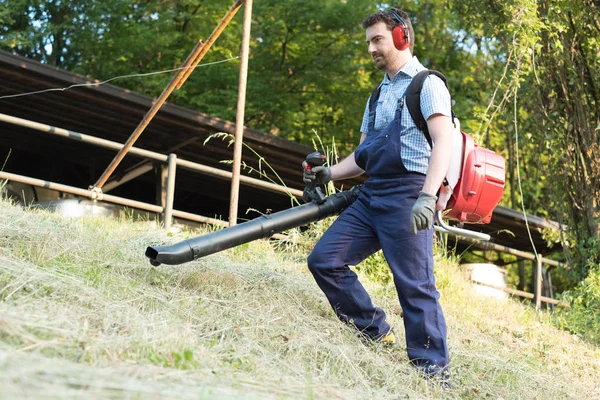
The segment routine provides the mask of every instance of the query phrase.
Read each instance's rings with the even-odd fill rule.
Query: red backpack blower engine
[[[438,203],[446,201],[445,208],[447,212],[443,215],[447,219],[470,223],[489,223],[494,209],[501,200],[505,183],[505,163],[503,158],[494,152],[477,145],[471,136],[457,129],[455,136],[458,132],[461,147],[452,163],[446,179],[449,186],[442,186]]]
[[[501,156],[494,152],[477,145],[471,136],[461,131],[457,120],[455,119],[456,128],[453,133],[454,144],[453,149],[454,155],[444,183],[441,187],[438,198],[438,206],[445,210],[436,212],[436,218],[442,232],[453,233],[483,240],[490,240],[489,235],[448,226],[444,223],[442,218],[467,223],[477,224],[478,223],[485,224],[490,222],[494,208],[498,205],[502,197],[505,184],[505,161]]]

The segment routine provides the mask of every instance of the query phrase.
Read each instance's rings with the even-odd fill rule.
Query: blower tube
[[[161,264],[176,265],[183,263],[262,238],[267,238],[277,233],[338,214],[353,203],[358,197],[360,193],[360,186],[356,186],[351,189],[328,196],[322,201],[315,201],[296,207],[268,215],[264,215],[253,220],[169,245],[165,246],[151,246],[147,248],[145,253],[154,267]]]

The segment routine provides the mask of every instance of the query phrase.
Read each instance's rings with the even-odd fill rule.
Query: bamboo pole
[[[98,180],[90,189],[98,192],[106,182],[122,160],[126,154],[140,136],[174,89],[178,86],[180,87],[187,78],[195,66],[202,58],[210,48],[241,6],[244,0],[238,0],[230,9],[213,32],[205,44],[198,42],[184,63],[183,68],[179,70],[159,97],[152,105],[151,109],[147,112],[140,123],[122,148],[118,153]]]
[[[237,0],[220,22],[213,32],[199,50],[198,54],[194,56],[193,62],[192,63],[193,67],[185,70],[181,81],[177,84],[176,89],[180,89],[185,81],[190,76],[194,69],[194,68],[205,55],[221,33],[235,15],[241,6],[244,2],[244,0]]]
[[[241,56],[241,61],[239,79],[237,110],[233,160],[230,201],[229,222],[229,226],[235,226],[237,221],[239,197],[240,175],[244,126],[245,107],[246,97],[250,36],[252,12],[252,0],[245,0]]]

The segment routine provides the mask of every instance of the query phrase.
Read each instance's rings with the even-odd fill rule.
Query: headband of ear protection
[[[409,31],[408,26],[404,20],[395,9],[388,9],[388,13],[394,18],[394,20],[399,24],[392,29],[392,34],[393,40],[395,47],[399,50],[404,50],[409,48],[410,44]]]

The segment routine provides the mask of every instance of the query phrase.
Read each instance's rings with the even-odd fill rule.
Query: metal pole
[[[38,187],[42,187],[47,189],[64,192],[91,199],[95,199],[95,193],[90,190],[82,189],[66,185],[10,173],[0,171],[0,179],[18,182]],[[123,198],[116,196],[107,194],[103,194],[101,199],[96,199],[103,201],[147,211],[159,214],[163,212],[163,207]],[[208,223],[221,226],[227,226],[227,222],[220,220],[177,210],[173,210],[174,217],[202,223]]]
[[[252,7],[252,0],[245,0],[244,9],[243,34],[242,38],[241,57],[237,110],[237,114],[235,135],[231,191],[229,218],[229,226],[235,226],[237,219],[239,196],[240,172],[241,164],[243,137],[245,105],[246,96],[248,65],[250,33],[251,29]]]
[[[173,208],[174,198],[175,184],[176,168],[176,164],[177,156],[174,154],[169,154],[168,159],[168,167],[167,186],[166,201],[164,211],[164,226],[167,230],[171,228],[172,222]]]
[[[89,135],[27,120],[0,113],[0,121],[44,132],[61,137],[80,142],[118,151],[123,147],[122,143],[106,140]],[[272,192],[285,194],[294,196],[298,198],[302,197],[303,192],[299,190],[285,187],[280,185],[241,175],[240,179],[243,183],[268,190]],[[232,173],[227,171],[182,159],[177,159],[177,165],[181,166],[182,168],[229,180],[232,178]],[[144,158],[159,161],[163,163],[168,162],[168,156],[163,154],[134,147],[132,147],[129,153]]]
[[[190,65],[186,65],[190,60],[194,60],[192,65],[196,65],[208,50],[237,11],[241,5],[241,0],[238,0],[230,9],[219,25],[211,35],[211,41],[204,44],[197,44],[192,52],[198,55],[193,54],[189,56],[183,66],[176,74],[165,89],[151,107],[123,147],[118,153],[102,175],[92,187],[96,191],[100,190],[117,167],[126,154],[148,125],[168,97],[177,86],[181,86],[185,79],[184,77],[189,70],[194,69]],[[203,56],[196,57],[201,54]]]
[[[549,294],[550,298],[553,298],[554,293],[553,292],[551,277],[551,270],[548,268],[546,268],[546,283],[549,289],[548,296]],[[551,304],[550,307],[551,310],[553,310],[554,304]],[[542,300],[544,299],[543,295],[542,297],[541,295]]]

